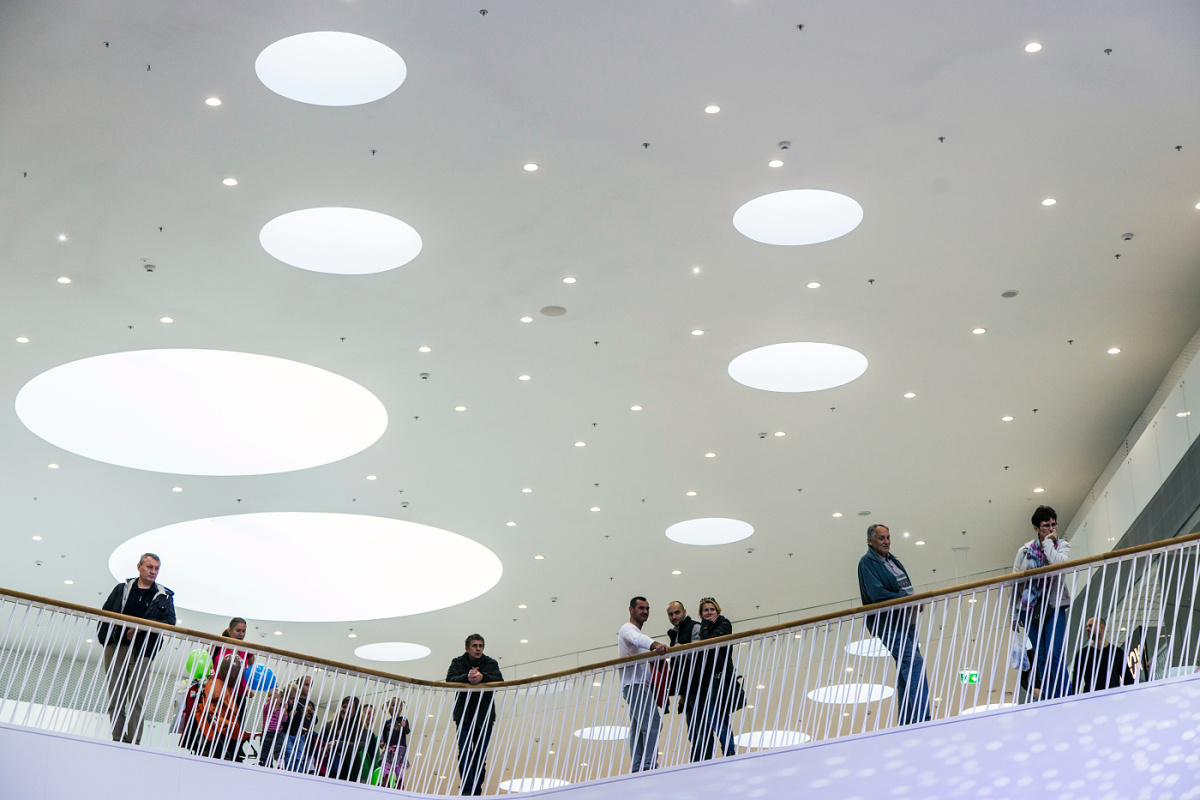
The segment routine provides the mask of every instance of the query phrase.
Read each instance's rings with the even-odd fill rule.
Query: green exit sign
[[[977,684],[979,681],[979,672],[972,670],[962,670],[959,674],[960,682],[966,684]]]

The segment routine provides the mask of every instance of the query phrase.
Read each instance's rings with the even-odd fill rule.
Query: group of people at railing
[[[1079,651],[1074,662],[1075,686],[1064,653],[1068,637],[1068,616],[1072,598],[1063,571],[1028,577],[1014,585],[1011,598],[1012,666],[1022,670],[1021,683],[1030,700],[1050,699],[1090,690],[1135,683],[1138,669],[1127,663],[1122,648],[1107,643],[1103,617],[1089,619],[1085,629],[1089,643]],[[900,725],[930,720],[928,680],[916,628],[920,607],[906,606],[865,615],[865,627],[887,647],[897,666],[896,688],[897,710]],[[864,606],[914,595],[913,585],[901,561],[890,552],[890,532],[886,525],[874,524],[867,528],[868,551],[860,560],[858,572],[861,598]],[[1020,545],[1012,569],[1017,573],[1066,562],[1070,556],[1070,543],[1058,538],[1057,513],[1044,504],[1035,510],[1030,520],[1036,537]]]
[[[389,699],[386,722],[377,731],[374,707],[351,695],[343,698],[335,715],[320,726],[311,694],[312,677],[300,677],[283,687],[265,685],[252,653],[226,643],[212,645],[210,664],[186,692],[175,722],[181,744],[195,754],[230,760],[240,758],[251,728],[260,732],[258,763],[288,770],[399,787],[403,782],[409,726],[400,697]],[[633,772],[656,768],[662,712],[670,714],[673,697],[677,713],[684,714],[691,761],[712,759],[719,743],[724,756],[738,753],[729,716],[746,705],[746,694],[727,645],[689,650],[669,659],[633,661],[620,667],[621,694],[629,716],[628,744]],[[1104,619],[1097,617],[1087,622],[1088,644],[1074,660],[1074,687],[1064,654],[1071,594],[1060,570],[1017,581],[1011,594],[1012,666],[1020,669],[1028,699],[1047,699],[1136,681],[1120,647],[1106,643]],[[104,621],[97,632],[103,648],[113,740],[140,743],[150,663],[162,642],[160,632]],[[920,606],[899,605],[864,615],[865,628],[882,643],[896,663],[896,710],[900,725],[930,720],[928,678],[917,631]],[[733,633],[716,599],[707,596],[699,602],[700,621],[692,620],[681,601],[667,605],[670,647],[642,633],[651,609],[646,598],[638,595],[630,600],[629,619],[618,631],[618,656],[664,652]],[[496,713],[493,691],[459,692],[454,705],[461,795],[482,794]],[[905,567],[891,551],[889,527],[876,523],[867,528],[867,549],[857,567],[863,605],[912,596],[915,589]],[[161,561],[148,552],[137,562],[138,576],[115,586],[103,609],[170,625],[176,623],[172,592],[156,582]],[[1020,546],[1014,565],[1016,573],[1068,560],[1071,546],[1057,537],[1057,515],[1049,506],[1039,506],[1031,518],[1036,537]],[[484,637],[474,633],[466,639],[464,653],[451,662],[445,681],[473,686],[504,680],[497,661],[484,654]],[[245,724],[247,700],[256,690],[266,690],[261,726]],[[246,621],[235,617],[221,636],[241,641],[246,635]]]

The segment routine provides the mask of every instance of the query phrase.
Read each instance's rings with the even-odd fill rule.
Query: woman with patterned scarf
[[[1017,582],[1013,589],[1013,630],[1022,625],[1033,647],[1032,682],[1041,687],[1041,699],[1071,695],[1072,689],[1063,652],[1066,643],[1070,594],[1062,579],[1062,571]],[[1021,546],[1016,555],[1013,572],[1021,572],[1064,562],[1069,559],[1070,544],[1057,538],[1057,514],[1050,506],[1039,506],[1030,519],[1037,537]]]

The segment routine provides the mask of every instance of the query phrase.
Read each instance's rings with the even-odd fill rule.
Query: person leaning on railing
[[[631,757],[631,772],[654,769],[657,765],[657,745],[661,723],[650,667],[645,661],[621,666],[622,695],[627,705],[630,721],[628,740]],[[618,633],[618,657],[626,657],[652,651],[660,654],[668,652],[667,645],[657,642],[642,632],[642,627],[649,617],[649,603],[645,597],[636,596],[629,601],[629,621],[621,626]]]
[[[866,615],[865,624],[869,632],[879,638],[897,663],[896,701],[899,724],[929,721],[928,685],[917,637],[916,624],[918,609],[910,608],[892,608]],[[868,552],[860,559],[858,570],[860,593],[863,604],[867,605],[912,595],[914,587],[902,563],[890,551],[890,530],[883,524],[871,524],[867,530]]]
[[[405,702],[398,697],[394,697],[389,701],[388,710],[390,717],[385,723],[382,729],[379,742],[381,763],[379,784],[390,788],[401,789],[407,762],[406,756],[407,740],[411,730],[409,722],[403,715]]]
[[[147,630],[139,631],[108,622],[100,622],[96,638],[104,648],[103,655],[109,701],[108,706],[113,741],[140,744],[144,719],[144,705],[152,660],[160,644],[160,634]],[[155,582],[162,562],[154,553],[143,553],[137,564],[138,576],[116,585],[103,605],[102,610],[171,625],[177,623],[172,591]]]
[[[1042,700],[1071,695],[1072,689],[1064,654],[1070,602],[1070,595],[1061,571],[1013,584],[1012,605],[1013,630],[1022,625],[1033,647],[1032,669],[1036,685],[1040,686]],[[1037,508],[1030,519],[1036,538],[1020,546],[1012,570],[1017,573],[1067,561],[1070,553],[1070,542],[1059,541],[1057,533],[1057,515],[1053,508],[1044,505]]]
[[[482,795],[486,772],[486,760],[496,716],[492,691],[477,692],[458,692],[452,715],[457,728],[458,764],[461,782],[460,795]],[[498,662],[483,653],[485,644],[483,637],[476,633],[466,637],[464,654],[453,659],[447,671],[446,682],[476,684],[502,681],[503,677]]]
[[[698,731],[702,740],[702,758],[711,760],[715,750],[713,735],[720,741],[723,754],[727,756],[736,755],[736,747],[732,733],[729,719],[738,689],[737,676],[728,645],[703,652],[701,660],[701,720]],[[699,609],[702,620],[700,627],[700,640],[706,640],[732,634],[732,623],[722,615],[719,603],[712,597],[701,598]],[[693,743],[693,762],[697,752]]]
[[[240,725],[240,705],[235,688],[242,678],[243,664],[237,656],[228,653],[214,669],[198,693],[192,712],[192,717],[185,729],[183,745],[193,753],[221,760],[235,761],[240,753],[242,745],[250,736]]]
[[[227,644],[221,643],[214,643],[210,649],[212,664],[216,665],[221,663],[227,655],[232,655],[239,659],[243,666],[241,679],[232,687],[237,699],[239,710],[239,724],[244,724],[245,703],[247,698],[255,695],[248,685],[249,673],[255,662],[255,654],[242,649],[237,649]],[[245,639],[248,624],[244,618],[234,617],[230,621],[226,629],[222,631],[221,636],[241,641]]]

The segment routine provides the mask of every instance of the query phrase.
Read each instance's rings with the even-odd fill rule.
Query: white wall
[[[1113,549],[1132,523],[1161,486],[1200,432],[1200,359],[1194,357],[1142,434],[1130,448],[1120,466],[1097,495],[1094,505],[1080,518],[1072,520],[1070,536],[1073,557],[1082,557],[1106,552]]]

